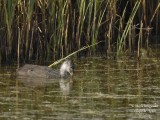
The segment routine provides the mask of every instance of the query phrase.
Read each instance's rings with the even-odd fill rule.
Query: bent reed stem
[[[72,53],[63,58],[56,61],[48,66],[49,67],[51,67],[58,64],[64,60],[66,60],[68,58],[81,51],[89,48],[93,46],[97,45],[103,41],[101,41],[94,44],[88,45],[87,45]]]

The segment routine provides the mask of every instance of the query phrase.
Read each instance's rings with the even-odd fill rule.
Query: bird
[[[69,77],[69,76],[73,76],[73,72],[74,66],[73,62],[70,60],[68,59],[64,61],[61,65],[59,70],[53,69],[49,67],[45,66],[37,65],[30,64],[26,64],[18,69],[17,70],[17,76],[25,77],[36,78],[40,78],[55,79],[65,79]]]

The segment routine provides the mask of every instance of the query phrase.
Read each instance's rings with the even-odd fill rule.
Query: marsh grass
[[[154,36],[158,36],[159,30],[159,8],[160,4],[159,1],[143,1],[139,0],[135,1],[126,1],[128,2],[117,0],[119,1],[111,0],[92,0],[88,1],[84,0],[53,0],[55,1],[47,0],[11,0],[7,1],[0,1],[0,43],[0,55],[1,63],[8,62],[6,63],[16,60],[19,62],[24,62],[32,60],[56,60],[64,57],[70,54],[75,51],[77,51],[87,45],[97,44],[100,41],[104,41],[103,43],[80,52],[77,55],[77,57],[85,54],[88,55],[95,55],[100,52],[103,53],[112,52],[116,52],[118,57],[124,54],[128,49],[130,53],[133,51],[139,51],[140,47],[142,47],[148,50],[151,43],[156,41],[151,41],[150,37]],[[155,42],[158,43],[158,40]]]
[[[126,44],[126,40],[128,39],[126,39],[129,34],[129,32],[131,28],[131,26],[133,22],[133,20],[138,9],[141,2],[142,1],[137,1],[134,6],[130,16],[129,15],[129,19],[124,30],[122,34],[122,36],[120,36],[120,39],[118,43],[117,48],[118,49],[117,52],[117,56],[121,55],[119,54],[122,53],[124,50],[123,49]],[[126,12],[126,8],[125,7],[124,12]],[[123,19],[123,16],[122,17]]]

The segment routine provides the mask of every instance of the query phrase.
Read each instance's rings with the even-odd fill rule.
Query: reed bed
[[[148,50],[150,45],[153,43],[158,43],[158,37],[160,29],[159,24],[159,12],[160,2],[157,0],[152,1],[138,0],[128,0],[127,2],[122,0],[7,0],[0,0],[0,60],[1,63],[7,63],[13,61],[23,62],[33,60],[55,60],[66,56],[82,48],[87,45],[97,44],[100,41],[104,41],[99,44],[77,54],[77,57],[83,55],[94,55],[100,52],[107,55],[111,52],[115,52],[118,57],[124,54],[128,51],[131,53],[134,51],[138,51],[142,48]],[[156,36],[156,39],[149,39]],[[139,51],[137,56],[139,57]]]

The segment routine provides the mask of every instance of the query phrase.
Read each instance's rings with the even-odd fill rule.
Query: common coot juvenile
[[[17,70],[17,75],[20,76],[26,77],[39,78],[37,77],[41,78],[56,79],[64,78],[64,79],[68,77],[69,75],[72,76],[73,74],[73,64],[71,60],[67,60],[63,62],[60,68],[60,70],[56,70],[48,67],[47,66],[43,66],[37,65],[27,64]]]

